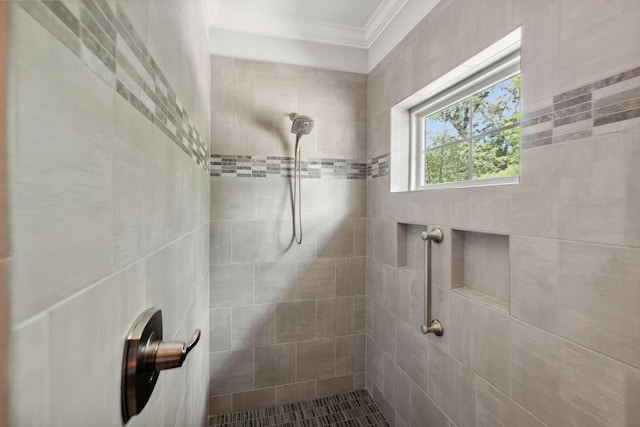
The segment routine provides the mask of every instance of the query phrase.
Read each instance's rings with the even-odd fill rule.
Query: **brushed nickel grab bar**
[[[431,242],[441,243],[444,237],[443,229],[435,228],[431,232],[424,231],[420,234],[425,243],[425,270],[424,294],[425,298],[424,305],[424,322],[421,326],[421,330],[423,334],[433,333],[437,336],[442,336],[444,332],[443,326],[439,320],[435,319],[431,320],[432,312],[431,307],[432,281]]]

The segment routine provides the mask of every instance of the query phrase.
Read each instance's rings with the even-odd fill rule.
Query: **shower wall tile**
[[[639,371],[533,327],[519,323],[514,323],[513,358],[513,399],[529,410],[543,421],[552,426],[576,426],[580,425],[601,426],[623,426],[637,424],[640,414],[635,406],[627,400],[637,398],[640,381]],[[550,399],[544,397],[551,395],[556,398]]]
[[[355,256],[367,256],[367,220],[363,218],[359,218],[355,219],[354,230],[355,239],[354,246],[354,252]]]
[[[8,164],[14,165],[10,172],[8,202],[12,224],[10,230],[14,256],[11,282],[21,286],[10,285],[10,324],[18,323],[111,273],[113,266],[113,136],[114,110],[112,90],[95,76],[82,62],[18,6],[10,5],[12,26],[22,30],[12,32],[9,53],[8,87],[14,88],[15,100],[9,102],[7,113],[16,119],[13,130],[7,134]]]
[[[235,412],[253,409],[257,407],[270,407],[275,405],[275,388],[271,387],[271,388],[256,390],[239,393],[235,393],[233,396],[233,411]]]
[[[318,221],[316,225],[318,234],[318,258],[350,257],[355,255],[355,224],[353,219],[346,219],[344,220],[338,220]]]
[[[231,323],[232,319],[231,314],[231,308],[211,308],[209,311],[209,323],[210,327],[209,331],[210,339],[210,346],[209,351],[211,352],[231,350]]]
[[[373,397],[375,402],[380,409],[385,418],[385,419],[392,420],[391,423],[395,420],[395,413],[392,404],[387,400],[382,392],[378,387],[374,387],[374,393]]]
[[[344,376],[318,380],[317,383],[317,397],[327,397],[334,396],[337,394],[347,393],[354,390],[353,385],[353,375],[348,375]]]
[[[372,388],[376,385],[380,386],[384,386],[384,354],[368,334],[366,341],[366,353],[367,379],[367,389]]]
[[[366,257],[357,257],[355,258],[340,258],[336,259],[336,296],[342,296],[365,295],[366,291]]]
[[[355,296],[354,299],[354,322],[353,320],[354,328],[354,333],[364,333],[365,331],[367,318],[366,317],[366,296]]]
[[[488,383],[479,378],[476,383],[477,395],[477,427],[507,427],[515,425],[525,427],[542,427],[546,425],[523,408],[515,403],[502,393]]]
[[[254,348],[249,349],[224,352],[211,353],[209,359],[210,364],[209,387],[211,396],[233,393],[252,389],[254,381]]]
[[[145,305],[143,299],[144,291],[142,287],[144,272],[140,264],[134,267],[105,280],[81,295],[58,307],[51,312],[50,325],[51,352],[50,357],[51,365],[56,367],[51,373],[50,393],[51,405],[50,409],[51,425],[59,425],[68,423],[79,425],[90,423],[96,417],[111,424],[120,423],[120,380],[111,373],[118,371],[120,363],[117,358],[113,358],[103,349],[113,347],[121,347],[122,334],[126,332]],[[90,375],[89,381],[95,384],[101,384],[100,393],[86,393],[84,384],[88,381],[87,375]],[[74,348],[78,339],[84,344],[71,353],[68,348]],[[100,334],[95,334],[95,324],[104,325]],[[91,319],[91,322],[81,322],[76,319]],[[92,304],[100,300],[102,304]],[[65,392],[59,393],[62,388]]]
[[[298,95],[297,94],[297,80],[296,76],[281,75],[276,73],[266,73],[256,73],[254,83],[254,106],[268,107],[267,113],[286,115],[297,110]]]
[[[249,220],[253,219],[254,207],[254,185],[253,180],[249,179],[217,178],[215,181],[212,177],[210,188],[210,197],[211,209],[210,216],[211,220]]]
[[[209,415],[217,415],[228,414],[233,412],[232,403],[232,394],[220,396],[213,396],[209,397],[209,405],[208,407],[209,411]]]
[[[8,386],[11,391],[8,395],[8,420],[10,425],[38,425],[51,426],[50,409],[50,400],[51,374],[49,360],[51,356],[50,333],[50,319],[48,314],[44,314],[24,325],[12,333],[8,346],[9,352],[9,365],[7,371],[14,373],[9,376]]]
[[[338,337],[336,340],[336,375],[343,375],[364,372],[365,368],[365,335],[352,335],[350,336]]]
[[[228,264],[230,265],[211,266],[210,273],[210,281],[216,285],[211,287],[210,296],[210,307],[232,306],[253,303],[253,283],[254,275],[253,264]]]
[[[210,264],[226,264],[231,262],[231,237],[232,221],[212,221],[209,223],[210,231]]]
[[[416,277],[408,273],[385,267],[383,273],[382,282],[385,308],[397,317],[407,323],[411,325],[412,317],[412,282]],[[419,297],[418,305],[421,305],[421,300]]]
[[[277,304],[276,313],[276,342],[280,343],[285,342],[291,342],[307,340],[315,338],[316,334],[316,301],[300,301],[296,302],[290,302]]]
[[[380,348],[386,352],[391,357],[395,360],[397,338],[400,333],[398,330],[398,323],[395,316],[381,306],[376,304],[374,315],[374,340]]]
[[[205,131],[204,136],[208,138],[208,126],[207,109],[200,98],[195,102],[193,90],[186,90],[182,83],[193,84],[193,80],[183,79],[187,73],[201,78],[196,83],[208,90],[208,80],[202,77],[208,73],[208,63],[201,61],[205,57],[206,45],[196,39],[206,35],[201,26],[190,26],[192,39],[184,40],[180,19],[190,20],[193,15],[201,13],[198,2],[190,1],[176,13],[169,15],[170,23],[161,34],[166,35],[168,31],[173,33],[171,45],[190,42],[195,45],[190,53],[195,56],[200,55],[201,72],[197,67],[188,70],[191,61],[173,61],[158,68],[156,60],[147,50],[147,45],[155,43],[158,32],[146,38],[147,43],[141,40],[125,13],[114,3],[95,3],[58,2],[54,8],[48,2],[21,2],[17,3],[83,62],[101,79],[161,130],[185,153],[201,167],[205,167],[207,154],[205,142],[194,126],[192,119]],[[177,54],[177,50],[166,52],[167,43],[159,49],[152,49],[158,56]],[[181,86],[178,91],[181,95],[178,100],[169,81]],[[190,118],[187,114],[184,106],[196,114]],[[168,80],[163,71],[172,74]],[[178,72],[171,70],[187,66]],[[155,9],[151,6],[147,12],[152,13]],[[148,31],[143,28],[144,37]]]
[[[276,307],[275,304],[260,305],[233,307],[232,312],[232,340],[231,344],[233,349],[247,348],[266,345],[275,343],[275,311]]]
[[[335,260],[316,259],[309,261],[300,261],[296,262],[296,298],[300,300],[305,300],[334,297],[336,294],[336,264]]]
[[[511,395],[511,322],[508,316],[458,295],[454,294],[451,297],[451,317],[449,322],[451,339],[451,355],[456,358],[507,395]]]
[[[176,332],[178,325],[179,317],[176,304],[176,294],[178,291],[178,271],[179,265],[177,259],[178,250],[176,245],[170,245],[151,255],[145,262],[145,303],[150,307],[156,307],[162,309],[163,314],[163,332],[171,337]]]
[[[255,200],[254,198],[255,208],[254,213],[255,219],[266,220],[271,220],[275,221],[280,219],[284,216],[290,214],[292,208],[291,195],[292,189],[290,180],[275,178],[267,179],[255,179]]]
[[[364,123],[366,116],[366,77],[360,74],[356,80],[340,72],[227,58],[212,56],[212,101],[213,109],[228,116],[231,112],[234,117],[234,126],[231,130],[225,122],[217,122],[212,128],[212,148],[226,148],[228,154],[280,156],[293,154],[292,136],[289,132],[290,126],[289,113],[294,112],[313,116],[316,120],[316,130],[303,140],[303,156],[329,156],[350,159],[360,159],[366,145]],[[228,146],[229,141],[233,145],[232,152]],[[322,132],[323,127],[331,133]]]
[[[339,180],[335,183],[337,184],[336,194],[337,200],[336,204],[338,211],[336,216],[347,218],[361,218],[366,217],[366,180]]]
[[[166,337],[183,340],[196,328],[206,331],[199,346],[190,354],[190,361],[181,372],[164,375],[146,410],[131,425],[199,425],[204,419],[207,389],[208,317],[208,256],[209,176],[202,171],[208,156],[204,141],[208,140],[210,108],[197,93],[209,93],[207,39],[200,1],[186,1],[177,13],[170,15],[162,34],[149,35],[149,1],[130,2],[11,2],[8,114],[13,124],[9,140],[11,235],[14,240],[12,274],[9,281],[11,300],[11,343],[44,318],[49,324],[44,346],[39,338],[38,360],[26,358],[22,352],[10,356],[10,382],[31,383],[30,378],[19,372],[27,371],[39,375],[38,390],[29,390],[30,397],[39,400],[25,409],[19,386],[9,406],[11,424],[83,425],[97,419],[108,424],[121,424],[120,380],[108,373],[118,372],[122,339],[143,309],[153,306],[163,310]],[[148,53],[147,46],[169,46],[156,38],[176,40],[181,49],[170,54],[177,71],[167,78],[170,71],[155,61],[163,52]],[[55,372],[40,372],[39,367],[56,366]],[[45,406],[46,419],[36,420]],[[81,403],[82,409],[74,408],[69,402]]]
[[[353,375],[353,389],[356,390],[365,390],[366,388],[366,374],[367,373],[363,372],[358,374]]]
[[[294,240],[293,229],[293,221],[290,219],[276,222],[277,232],[276,239],[276,258],[279,260],[306,260],[315,259],[317,255],[317,233],[315,223],[309,220],[306,216],[302,228],[302,240],[301,244],[297,244]],[[298,223],[296,219],[296,228]]]
[[[248,392],[267,390],[260,387],[275,387],[275,399],[291,401],[316,397],[316,378],[322,378],[321,393],[335,394],[340,391],[351,391],[354,386],[353,373],[364,374],[364,349],[346,339],[365,330],[365,312],[366,188],[367,170],[364,111],[356,112],[366,100],[366,76],[286,65],[212,57],[212,103],[210,172],[211,180],[211,306],[231,306],[233,331],[232,346],[255,350],[256,378]],[[288,114],[296,111],[316,118],[316,129],[301,140],[302,174],[302,245],[293,240],[292,198],[293,142]],[[240,278],[251,265],[253,269],[251,299],[249,289],[239,284]],[[341,370],[336,371],[336,348],[341,348]],[[313,348],[305,355],[309,342],[316,343],[321,351],[318,355]],[[287,363],[290,348],[296,349],[293,365]],[[260,398],[250,404],[253,409],[261,406]],[[220,352],[214,351],[210,357],[217,358]],[[289,376],[291,365],[295,376]]]
[[[168,145],[166,172],[168,178],[167,193],[168,200],[164,208],[168,217],[167,221],[168,225],[165,229],[165,241],[172,241],[189,232],[193,224],[200,224],[209,220],[208,209],[208,196],[209,190],[206,178],[196,169],[190,167],[189,159],[181,155],[179,149],[173,145]],[[154,138],[160,138],[160,131],[154,130]]]
[[[255,265],[256,271],[254,289],[254,302],[258,304],[261,303],[273,303],[291,301],[295,300],[295,286],[296,282],[295,269],[295,262],[276,262],[274,263],[263,263]]]
[[[333,298],[319,299],[317,302],[317,309],[316,313],[317,323],[316,337],[320,338],[327,338],[348,335],[354,333],[353,321],[353,317],[354,310],[352,297],[342,297],[340,298]]]
[[[629,186],[626,192],[626,196],[628,200],[628,210],[627,214],[628,218],[637,218],[640,214],[640,198],[634,196],[640,193],[640,144],[636,143],[640,140],[640,127],[626,132],[625,135],[626,140],[632,144],[627,150],[627,157],[630,163],[627,172],[627,180]],[[640,249],[640,224],[636,221],[627,221],[626,244]]]
[[[397,328],[397,354],[396,358],[397,364],[418,386],[424,390],[428,390],[430,378],[429,368],[431,347],[429,347],[427,342],[420,334],[402,322]]]
[[[316,381],[309,381],[305,382],[290,384],[276,387],[276,405],[300,402],[314,399],[316,396]]]
[[[410,424],[411,416],[411,387],[412,383],[408,375],[395,364],[393,364],[393,369],[391,382],[392,390],[391,402],[396,409],[397,407],[397,415],[408,425]]]
[[[324,120],[318,124],[316,129],[317,133],[317,140],[322,142],[317,145],[317,151],[319,155],[330,157],[338,157],[346,153],[346,158],[366,159],[366,148],[360,143],[366,139],[366,120],[344,120],[340,119],[336,120]]]
[[[640,326],[640,317],[637,308],[640,303],[640,288],[638,284],[640,251],[636,249],[536,238],[521,237],[513,239],[512,272],[512,312],[513,316],[640,369],[638,336],[636,332]],[[626,325],[613,331],[604,325]]]
[[[297,364],[296,379],[299,381],[305,381],[332,377],[335,375],[336,355],[335,339],[324,339],[322,340],[306,341],[297,343]]]
[[[518,25],[522,23],[526,20],[530,19],[530,17],[535,16],[538,11],[543,9],[549,4],[554,3],[554,0],[545,0],[538,2],[532,3],[525,0],[513,0],[512,11],[513,20],[514,24]]]
[[[336,204],[337,200],[336,196],[337,186],[336,180],[328,179],[322,179],[318,180],[312,180],[302,181],[302,187],[304,191],[304,198],[309,202],[303,202],[301,212],[306,221],[316,223],[320,221],[325,221],[331,219],[335,219],[337,210]]]
[[[435,427],[446,427],[450,425],[450,421],[442,410],[413,382],[411,384],[411,398],[410,402],[411,412],[411,420],[409,425],[412,427],[417,427],[422,425],[427,419],[430,427],[432,425]]]
[[[640,9],[626,0],[612,2],[555,0],[532,3],[515,0],[500,0],[480,8],[468,0],[443,1],[368,75],[367,173],[367,388],[377,387],[394,409],[396,425],[489,426],[637,425],[637,410],[628,400],[638,397],[635,323],[636,287],[640,274],[629,259],[638,258],[635,229],[638,194],[636,169],[638,63],[636,27]],[[389,180],[374,173],[375,159],[388,159],[390,127],[388,109],[405,96],[418,90],[522,24],[523,125],[520,184],[511,186],[389,194]],[[398,222],[444,227],[448,229],[505,234],[510,236],[510,312],[499,312],[450,288],[455,285],[456,252],[436,244],[434,256],[434,316],[446,320],[444,337],[424,336],[419,332],[423,309],[422,279],[408,280],[411,293],[407,304],[406,284],[396,266],[397,236],[391,231]],[[412,380],[412,401],[420,397],[411,408],[411,420],[390,384],[399,369]],[[397,324],[396,365],[381,343],[378,318],[395,317]],[[420,385],[420,360],[413,354],[422,356],[429,369],[425,385]],[[421,352],[410,349],[424,343]],[[483,12],[494,16],[477,19]],[[410,316],[401,309],[409,305]]]
[[[527,27],[523,33],[523,43],[530,48],[522,50],[522,77],[533,84],[523,86],[523,99],[527,106],[531,106],[540,101],[550,98],[558,92],[557,88],[559,71],[561,16],[560,12],[561,2],[546,2],[536,2],[535,7],[539,12],[530,14],[531,18],[523,24]],[[514,5],[514,15],[524,8],[531,9],[533,5],[524,5],[524,1],[517,1]],[[547,3],[547,7],[539,7],[541,3]]]
[[[292,383],[296,381],[296,343],[287,343],[255,348],[255,387],[260,388],[272,386]]]
[[[368,251],[367,255],[371,258],[382,263],[395,267],[397,264],[397,245],[392,242],[396,242],[397,230],[397,226],[396,222],[388,221],[370,220],[367,230],[367,235]]]
[[[366,281],[367,295],[370,300],[374,301],[380,305],[384,305],[388,303],[385,301],[384,284],[383,276],[384,272],[384,265],[368,257],[366,265]]]
[[[114,173],[114,263],[116,268],[124,267],[161,246],[164,241],[164,225],[167,221],[168,192],[163,178],[164,168],[167,162],[168,149],[163,138],[154,139],[151,125],[123,100],[116,98],[115,105]]]
[[[394,361],[389,355],[385,354],[383,360],[383,385],[380,390],[385,398],[391,405],[395,399],[395,389],[394,384],[396,375],[396,371],[400,370],[396,363]]]
[[[132,26],[137,33],[140,40],[146,45],[148,41],[149,23],[148,9],[149,7],[149,0],[138,0],[134,1],[120,0],[116,0],[116,4],[123,12],[125,16],[127,16]]]
[[[634,24],[634,20],[640,13],[640,6],[635,2],[627,0],[619,0],[611,2],[596,0],[591,0],[587,2],[577,2],[573,0],[562,0],[561,5],[561,33],[560,38],[563,55],[560,62],[562,73],[559,77],[559,81],[569,88],[588,82],[606,75],[626,70],[638,66],[639,47],[633,41],[640,37],[639,31]],[[579,66],[574,62],[587,53],[590,59],[580,62]],[[600,10],[599,18],[588,12],[594,10]],[[610,49],[609,46],[616,46],[616,49]]]
[[[236,221],[232,223],[232,261],[235,263],[258,262],[267,262],[276,260],[276,226],[275,222],[267,221]]]
[[[432,346],[429,352],[429,382],[428,391],[435,404],[443,410],[457,425],[475,426],[476,411],[475,392],[475,385],[476,379],[474,373],[464,365],[437,348]]]

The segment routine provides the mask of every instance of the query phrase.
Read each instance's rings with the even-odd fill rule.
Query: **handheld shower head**
[[[291,113],[289,116],[292,121],[291,133],[296,135],[294,166],[293,213],[293,229],[294,239],[298,244],[302,244],[302,234],[301,211],[302,207],[301,194],[301,172],[300,141],[302,136],[309,135],[313,129],[314,125],[314,120],[308,116],[299,115],[296,113]],[[298,227],[296,227],[296,207],[298,216]],[[299,239],[298,232],[297,228],[299,228]]]
[[[291,129],[291,133],[297,135],[295,136],[300,137],[303,135],[309,135],[313,129],[314,125],[314,121],[312,117],[301,115],[296,114],[298,113],[291,113],[290,116],[291,120],[293,121]]]

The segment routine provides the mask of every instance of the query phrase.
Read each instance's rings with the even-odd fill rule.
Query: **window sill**
[[[514,176],[490,178],[467,181],[451,182],[418,186],[410,191],[425,191],[443,189],[468,188],[475,187],[480,187],[519,184],[519,175]]]

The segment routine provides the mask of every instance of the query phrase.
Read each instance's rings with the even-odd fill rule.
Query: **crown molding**
[[[317,43],[322,43],[348,47],[362,48],[366,49],[369,46],[364,37],[364,30],[356,27],[322,23],[314,21],[299,21],[297,36],[292,34],[284,37]]]
[[[244,13],[236,19],[232,19],[224,21],[215,19],[215,12],[220,0],[210,0],[209,9],[212,27],[224,30],[242,32],[273,37],[336,45],[340,46],[367,49],[373,44],[395,17],[407,4],[408,0],[383,0],[364,27],[347,26],[308,20],[300,21],[295,21],[278,16],[252,15]]]
[[[211,54],[220,56],[297,65],[360,73],[368,73],[419,23],[440,0],[383,0],[363,27],[332,25],[316,21],[295,20],[286,16],[246,11],[241,14],[238,8],[218,9],[222,0],[208,0],[211,19],[209,48]]]
[[[368,21],[364,29],[364,38],[367,44],[366,47],[369,49],[382,33],[398,14],[407,4],[409,0],[384,0]]]

